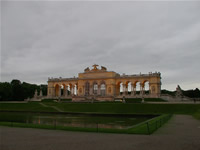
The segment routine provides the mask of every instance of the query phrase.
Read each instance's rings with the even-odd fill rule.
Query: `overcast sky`
[[[1,4],[1,82],[10,81],[13,79],[18,79],[26,82],[39,84],[43,83],[47,84],[48,77],[62,77],[64,78],[76,76],[86,68],[91,66],[95,63],[107,67],[107,69],[118,73],[133,74],[145,73],[157,71],[161,72],[162,80],[162,89],[175,90],[178,83],[182,89],[189,89],[200,88],[200,2],[196,1],[190,2],[117,2],[78,2],[62,1],[58,2],[52,1],[38,1],[34,2],[16,1],[3,1]]]

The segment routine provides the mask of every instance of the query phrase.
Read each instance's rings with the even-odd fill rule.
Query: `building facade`
[[[64,98],[71,99],[74,101],[89,100],[110,101],[124,97],[127,98],[140,98],[144,97],[149,98],[159,98],[161,93],[161,74],[158,72],[146,74],[130,75],[124,75],[126,74],[121,75],[115,72],[111,71],[107,71],[106,67],[101,66],[101,69],[98,68],[98,65],[93,65],[93,67],[91,70],[88,66],[83,73],[78,73],[78,78],[74,77],[75,78],[48,78],[48,98]]]

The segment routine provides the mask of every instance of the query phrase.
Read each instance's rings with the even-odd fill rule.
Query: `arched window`
[[[78,91],[77,93],[78,87],[78,85],[76,84],[74,84],[74,90],[73,88],[74,92],[73,91],[74,95],[77,95]]]
[[[88,96],[89,94],[90,88],[90,84],[91,83],[87,82],[85,84],[85,95]]]
[[[137,81],[135,84],[136,85],[135,89],[136,87],[135,91],[136,89],[136,94],[138,94],[138,96],[141,92],[141,83]]]
[[[79,94],[82,94],[82,88],[79,88]]]
[[[49,94],[51,94],[51,89],[49,89]]]
[[[121,81],[120,86],[120,95],[122,95],[124,91],[124,85]]]
[[[71,95],[71,84],[68,84],[66,87],[66,93],[67,95]]]
[[[60,96],[60,88],[58,84],[55,86],[55,96]]]
[[[132,84],[133,83],[129,82],[127,84],[127,94],[129,94],[130,95],[132,91]]]
[[[96,83],[94,83],[93,88],[93,92],[96,96],[97,95],[98,89],[98,84]]]
[[[111,87],[109,87],[108,90],[109,93],[111,93]]]
[[[149,94],[150,93],[149,88],[149,81],[145,81],[144,84],[144,94]]]
[[[155,93],[155,86],[152,86],[152,93]]]
[[[64,85],[61,85],[60,88],[61,92],[60,90],[60,96],[63,96],[64,94]]]
[[[104,83],[102,83],[100,88],[101,90],[101,96],[105,96],[106,92],[106,87]]]

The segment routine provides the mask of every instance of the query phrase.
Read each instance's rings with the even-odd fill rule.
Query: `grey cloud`
[[[38,83],[46,83],[48,77],[74,77],[86,67],[96,63],[106,66],[110,70],[120,73],[135,74],[140,72],[145,73],[153,71],[160,71],[162,75],[163,88],[174,90],[176,85],[179,84],[187,89],[198,87],[200,89],[200,80],[198,75],[200,72],[198,68],[200,63],[199,59],[200,53],[199,49],[200,31],[200,2],[195,1],[191,2],[92,2],[75,2],[67,1],[59,2],[51,1],[47,2],[43,1],[29,2],[7,2],[3,1],[1,7],[1,12],[2,21],[1,26],[2,30],[1,63],[1,81],[9,81],[16,77],[23,81]]]

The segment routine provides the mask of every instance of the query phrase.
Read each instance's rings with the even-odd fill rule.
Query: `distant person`
[[[125,96],[123,96],[123,103],[126,103],[125,98]]]

